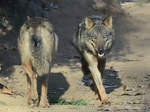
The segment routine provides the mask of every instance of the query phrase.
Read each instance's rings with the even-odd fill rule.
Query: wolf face
[[[114,36],[114,32],[112,24],[112,18],[110,15],[103,20],[101,18],[93,17],[85,17],[84,22],[79,25],[79,29],[77,33],[78,39],[77,37],[78,47],[81,52],[86,49],[87,51],[92,53],[94,55],[99,57],[100,58],[104,57],[110,50],[112,46]]]

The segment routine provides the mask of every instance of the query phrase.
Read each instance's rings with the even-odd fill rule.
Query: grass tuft
[[[6,103],[2,101],[0,101],[0,105],[6,105]]]
[[[54,98],[53,98],[49,100],[51,101],[50,102],[54,104],[63,105],[87,105],[86,101],[82,99],[80,100],[78,100],[74,101],[76,100],[68,101],[64,99]]]

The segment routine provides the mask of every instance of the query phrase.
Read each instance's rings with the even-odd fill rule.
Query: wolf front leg
[[[98,93],[101,98],[102,104],[104,104],[108,103],[108,98],[104,87],[103,84],[100,71],[99,72],[97,65],[98,67],[98,62],[97,57],[96,57],[91,54],[87,52],[84,52],[84,56],[89,65],[89,69],[91,73],[95,84],[98,91]]]

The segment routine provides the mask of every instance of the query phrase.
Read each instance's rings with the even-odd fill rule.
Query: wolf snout
[[[104,52],[104,48],[100,48],[98,51],[99,54],[103,54]]]
[[[98,51],[98,57],[101,58],[104,56],[104,48],[100,48]]]

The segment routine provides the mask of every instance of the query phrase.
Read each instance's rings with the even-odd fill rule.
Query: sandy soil
[[[17,34],[14,30],[9,31],[5,31],[6,34],[2,33],[0,35],[0,61],[2,70],[0,74],[2,83],[15,92],[15,95],[0,94],[0,112],[50,112],[72,112],[76,111],[87,112],[105,111],[116,112],[146,112],[150,111],[150,63],[150,55],[149,51],[150,45],[150,11],[150,4],[141,5],[133,4],[135,5],[127,4],[122,5],[123,9],[125,10],[125,14],[113,15],[116,38],[115,44],[112,51],[108,57],[108,61],[106,67],[104,82],[111,104],[112,105],[101,106],[101,102],[97,99],[90,87],[85,86],[81,81],[83,75],[81,71],[81,65],[78,56],[79,56],[75,49],[71,45],[70,41],[71,41],[77,25],[84,16],[94,14],[100,14],[94,11],[90,8],[88,3],[84,0],[80,4],[76,1],[71,2],[67,1],[60,4],[60,8],[56,10],[53,9],[47,12],[48,17],[55,27],[59,37],[60,42],[59,47],[59,51],[55,59],[55,63],[52,69],[52,73],[50,77],[48,93],[49,96],[52,97],[58,96],[59,98],[63,98],[67,100],[77,100],[82,99],[88,102],[86,106],[58,105],[53,104],[48,108],[31,108],[27,106],[26,101],[26,85],[25,74],[20,64],[20,59],[17,50],[15,50],[16,46]],[[119,72],[114,72],[110,70],[110,66],[113,66]],[[126,88],[126,90],[123,90],[123,87]],[[75,4],[72,7],[71,4]]]

